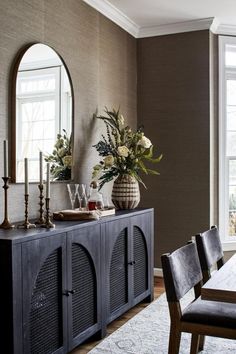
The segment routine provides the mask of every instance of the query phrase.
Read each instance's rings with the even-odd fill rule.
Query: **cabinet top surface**
[[[127,218],[141,214],[149,213],[154,210],[151,208],[137,208],[139,209],[127,210],[122,210],[116,211],[116,214],[114,215],[103,217],[98,220],[73,221],[53,221],[55,228],[47,229],[39,227],[32,229],[24,230],[26,229],[20,229],[16,228],[8,230],[0,229],[0,241],[8,241],[12,243],[17,243],[26,242],[36,238],[40,235],[40,237],[45,237],[50,235],[62,233],[75,230],[76,229],[94,225],[101,224],[105,222],[108,222],[121,219],[123,218]]]

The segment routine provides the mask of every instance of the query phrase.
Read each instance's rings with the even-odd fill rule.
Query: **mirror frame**
[[[8,158],[10,158],[9,165],[9,174],[11,183],[23,183],[21,182],[16,182],[16,86],[18,70],[22,59],[25,53],[33,46],[37,44],[42,44],[47,46],[53,50],[58,56],[62,62],[65,68],[70,83],[71,91],[72,102],[71,117],[72,120],[71,125],[72,129],[71,130],[72,152],[72,160],[71,179],[69,180],[52,181],[52,182],[67,183],[74,180],[73,176],[74,146],[74,106],[75,102],[74,97],[74,90],[70,73],[66,64],[64,60],[58,52],[54,48],[47,44],[40,42],[33,42],[26,45],[20,49],[13,60],[10,74],[9,99],[9,110],[10,114],[9,125],[9,139],[10,143],[9,150],[9,154]],[[38,183],[36,182],[32,182],[28,181],[31,183]]]

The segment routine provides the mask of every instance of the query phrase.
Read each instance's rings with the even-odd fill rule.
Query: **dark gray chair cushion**
[[[236,329],[236,305],[228,303],[222,302],[203,300],[199,298],[194,301],[184,309],[182,315],[181,320],[187,322],[191,322],[208,325],[227,328]]]

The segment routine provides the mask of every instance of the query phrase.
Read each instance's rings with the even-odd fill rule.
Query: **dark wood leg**
[[[205,340],[205,336],[204,335],[200,335],[199,347],[199,351],[202,351],[204,348]]]
[[[191,343],[191,345],[190,354],[197,354],[199,351],[199,347],[200,335],[194,334],[192,334]]]
[[[179,350],[181,337],[181,333],[176,327],[171,325],[170,332],[169,343],[168,354],[179,354]]]

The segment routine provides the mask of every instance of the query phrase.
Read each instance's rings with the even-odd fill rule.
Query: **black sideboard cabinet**
[[[106,334],[106,325],[142,300],[152,301],[153,297],[153,209],[138,209],[130,211],[117,211],[116,215],[103,218],[97,221],[75,222],[56,222],[56,229],[10,230],[0,230],[0,279],[1,283],[0,300],[0,351],[5,354],[52,354],[67,353],[91,336],[96,335],[102,338]]]

